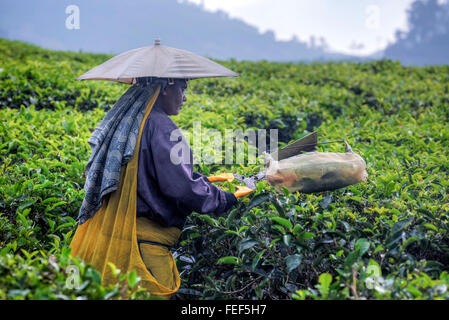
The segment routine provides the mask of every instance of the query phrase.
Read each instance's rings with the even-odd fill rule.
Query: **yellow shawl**
[[[173,255],[169,250],[163,246],[144,244],[138,245],[137,239],[161,243],[167,245],[174,245],[182,231],[176,227],[165,228],[145,218],[136,219],[137,180],[139,151],[142,132],[147,118],[159,94],[160,86],[155,93],[150,97],[140,129],[136,146],[133,156],[129,162],[123,166],[120,172],[120,178],[118,189],[104,197],[102,205],[96,214],[78,227],[71,243],[72,255],[80,257],[86,262],[94,266],[100,272],[103,285],[111,284],[115,279],[108,263],[112,263],[123,273],[135,270],[141,279],[139,284],[148,289],[152,296],[169,298],[180,288],[180,279]]]

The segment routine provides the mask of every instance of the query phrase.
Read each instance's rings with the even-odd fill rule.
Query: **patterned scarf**
[[[116,190],[118,186],[121,167],[127,163],[133,155],[135,149],[140,127],[144,116],[146,107],[149,100],[156,91],[158,86],[161,86],[160,93],[164,90],[167,85],[167,79],[146,77],[142,78],[137,78],[136,84],[132,85],[119,99],[97,127],[88,141],[92,150],[92,154],[86,166],[84,174],[86,181],[84,187],[86,193],[77,219],[79,224],[82,224],[92,217],[102,204],[102,198],[106,195]]]

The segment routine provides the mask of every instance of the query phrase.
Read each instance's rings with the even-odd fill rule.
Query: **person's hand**
[[[245,186],[236,186],[238,191],[234,192],[235,197],[237,198],[248,195],[249,194],[255,190],[249,188]]]

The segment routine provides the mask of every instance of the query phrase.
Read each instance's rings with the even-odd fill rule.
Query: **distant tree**
[[[449,2],[440,2],[436,0],[415,0],[407,12],[408,18],[409,32],[396,31],[396,42],[388,47],[385,52],[386,58],[393,59],[398,59],[404,64],[422,65],[445,64],[449,64]]]

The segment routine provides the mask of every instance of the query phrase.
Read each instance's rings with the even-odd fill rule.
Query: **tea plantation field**
[[[229,129],[278,129],[281,146],[317,129],[320,142],[346,139],[355,151],[367,161],[368,182],[333,191],[315,194],[277,193],[264,181],[259,182],[255,192],[239,200],[238,206],[222,217],[193,213],[188,219],[174,253],[182,279],[179,299],[449,299],[449,66],[429,67],[403,67],[399,62],[385,60],[366,63],[326,63],[298,64],[259,62],[240,62],[232,60],[219,62],[240,74],[241,78],[192,80],[188,83],[187,100],[180,114],[172,118],[182,129],[191,130],[195,121],[201,121],[202,128]],[[128,86],[104,81],[75,82],[74,78],[111,57],[107,55],[52,51],[21,42],[0,39],[0,299],[115,299],[125,292],[133,299],[151,298],[140,287],[135,273],[121,274],[117,270],[117,285],[101,287],[98,271],[70,255],[69,245],[76,227],[76,218],[84,196],[83,171],[91,152],[87,141],[96,126]],[[248,176],[259,172],[261,164],[229,165],[199,164],[194,169],[208,175],[223,172],[233,172]],[[326,144],[319,147],[320,151],[343,152],[342,144]],[[233,185],[226,182],[221,186],[233,191]],[[207,150],[208,141],[204,139],[201,150]],[[82,281],[75,286],[78,269]]]

